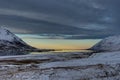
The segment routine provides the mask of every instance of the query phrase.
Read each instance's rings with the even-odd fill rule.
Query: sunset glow
[[[100,41],[100,39],[96,39],[92,40],[94,39],[88,39],[78,40],[74,40],[70,39],[72,40],[66,39],[34,39],[30,38],[32,39],[25,39],[27,38],[23,39],[25,41],[29,44],[35,47],[45,49],[85,49],[89,48],[95,44],[99,41]]]

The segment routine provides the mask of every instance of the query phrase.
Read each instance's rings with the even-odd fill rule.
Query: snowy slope
[[[120,35],[116,36],[114,36],[108,37],[104,39],[95,45],[91,48],[90,47],[91,50],[100,51],[119,51],[120,49]]]
[[[11,42],[18,41],[24,44],[27,44],[23,41],[18,37],[14,34],[8,30],[4,28],[1,27],[0,30],[0,40],[3,40]]]
[[[22,51],[30,49],[28,50],[36,49],[32,47],[27,44],[21,39],[14,34],[8,30],[4,28],[0,28],[0,51],[3,50],[1,51],[6,50],[17,50]]]

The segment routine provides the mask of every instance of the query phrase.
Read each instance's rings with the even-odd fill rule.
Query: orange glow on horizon
[[[92,40],[88,39],[82,40],[76,40],[62,39],[23,39],[23,40],[32,46],[35,47],[42,49],[87,49],[94,45],[95,44],[99,41],[101,40]]]

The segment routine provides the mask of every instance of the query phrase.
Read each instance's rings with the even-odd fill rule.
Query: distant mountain
[[[116,36],[111,36],[104,39],[95,45],[91,48],[90,49],[90,50],[99,51],[119,51],[120,49],[120,35]]]
[[[14,34],[8,30],[4,28],[0,28],[0,51],[10,51],[8,50],[12,51],[10,50],[24,51],[40,51],[40,50],[31,46],[26,43],[21,39]]]

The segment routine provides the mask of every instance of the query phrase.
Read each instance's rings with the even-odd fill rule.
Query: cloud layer
[[[118,0],[0,0],[0,25],[4,25],[11,30],[16,33],[38,34],[51,34],[53,37],[53,34],[62,35],[71,35],[70,39],[92,38],[103,38],[107,36],[120,34],[120,14],[119,6],[120,8],[120,1]]]

